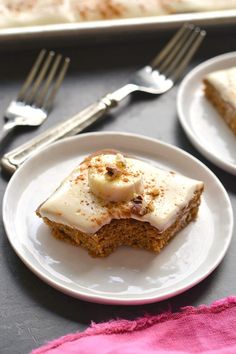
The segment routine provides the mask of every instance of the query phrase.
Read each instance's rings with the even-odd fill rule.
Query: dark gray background
[[[190,290],[167,301],[143,306],[112,306],[89,303],[71,298],[55,290],[36,277],[19,259],[10,246],[1,221],[0,257],[0,354],[27,353],[49,340],[68,333],[85,329],[92,321],[99,322],[119,317],[131,319],[146,313],[155,314],[167,309],[170,304],[174,312],[180,307],[188,305],[208,304],[217,299],[236,293],[235,275],[236,267],[235,256],[236,252],[235,233],[225,258],[218,268],[205,280]],[[130,74],[148,62],[170,37],[173,32],[165,31],[157,31],[153,33],[142,35],[117,37],[115,41],[90,38],[88,43],[79,43],[79,39],[74,38],[70,41],[49,41],[42,43],[37,41],[28,45],[19,43],[6,47],[0,51],[0,109],[1,117],[11,99],[15,97],[22,81],[42,45],[57,50],[71,57],[72,62],[66,78],[56,100],[54,109],[43,126],[34,130],[22,130],[1,149],[1,154],[31,138],[55,123],[73,115],[106,93],[122,85]],[[87,130],[92,131],[123,131],[143,134],[176,145],[194,155],[214,171],[225,187],[229,195],[236,216],[236,178],[214,166],[196,151],[188,140],[178,122],[176,108],[177,86],[162,96],[153,98],[141,95],[137,95],[127,101],[101,122]],[[236,50],[236,27],[208,28],[208,35],[187,71],[207,59],[219,54]],[[8,177],[2,173],[0,187],[2,198],[8,181]]]

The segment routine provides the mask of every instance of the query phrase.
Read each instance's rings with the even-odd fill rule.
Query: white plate
[[[178,91],[177,104],[178,113],[181,125],[194,146],[209,160],[219,167],[232,174],[236,175],[236,137],[220,116],[215,109],[204,96],[203,89],[203,85],[202,81],[205,75],[214,71],[228,68],[236,65],[236,52],[232,52],[215,57],[201,64],[189,73],[182,82]]]
[[[109,132],[84,134],[58,142],[28,160],[14,175],[8,185],[3,202],[3,218],[5,227],[10,243],[18,255],[29,268],[42,279],[55,288],[69,295],[90,301],[114,304],[137,304],[148,303],[165,299],[178,294],[198,283],[212,272],[221,261],[229,245],[232,233],[233,221],[232,210],[228,195],[219,181],[211,171],[195,158],[180,149],[146,137],[122,133]],[[87,155],[94,151],[103,148],[114,148],[131,154],[148,161],[157,166],[177,171],[185,175],[205,181],[205,189],[197,221],[192,223],[176,236],[164,250],[158,255],[142,250],[136,250],[126,247],[121,247],[108,257],[104,259],[93,259],[84,250],[55,239],[51,236],[48,228],[34,213],[37,207],[57,186],[62,179]]]

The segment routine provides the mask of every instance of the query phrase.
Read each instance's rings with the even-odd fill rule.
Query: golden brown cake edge
[[[205,86],[204,91],[205,95],[208,100],[216,109],[220,115],[224,120],[231,130],[236,134],[236,111],[228,102],[224,101],[215,87],[206,79],[203,80]]]
[[[45,217],[43,219],[46,224],[50,227],[53,236],[58,239],[71,243],[76,246],[80,246],[87,250],[90,255],[94,257],[105,257],[112,253],[116,248],[123,245],[135,248],[140,248],[159,253],[164,246],[180,231],[192,221],[196,219],[200,203],[200,200],[203,188],[195,193],[189,204],[180,211],[175,221],[165,230],[161,232],[148,223],[129,218],[127,219],[114,219],[108,224],[103,226],[94,234],[87,234],[72,228],[71,227],[54,222]],[[37,209],[36,214],[41,217],[39,212]]]

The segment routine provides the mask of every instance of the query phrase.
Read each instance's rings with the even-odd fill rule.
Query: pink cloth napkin
[[[80,333],[70,334],[53,341],[38,349],[34,350],[31,354],[125,354],[155,354],[159,353],[166,354],[202,353],[211,354],[236,354],[236,296],[217,301],[210,306],[201,305],[197,308],[190,307],[186,307],[177,313],[166,313],[155,316],[145,316],[134,321],[122,320],[118,320],[100,324],[93,324],[85,331]]]

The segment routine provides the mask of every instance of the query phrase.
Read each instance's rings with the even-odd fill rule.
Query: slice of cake
[[[177,232],[184,228],[188,223],[196,218],[203,189],[203,183],[183,176],[172,171],[167,171],[159,169],[144,161],[131,157],[126,157],[120,153],[108,150],[99,152],[88,157],[77,167],[71,173],[48,199],[39,206],[36,212],[52,230],[52,234],[57,238],[69,241],[88,250],[89,254],[96,257],[105,257],[115,250],[118,246],[125,245],[159,252]]]
[[[225,121],[233,132],[236,134],[236,66],[228,69],[219,71],[213,72],[205,76],[204,81],[205,87],[204,91],[207,98],[215,107],[221,116]]]

